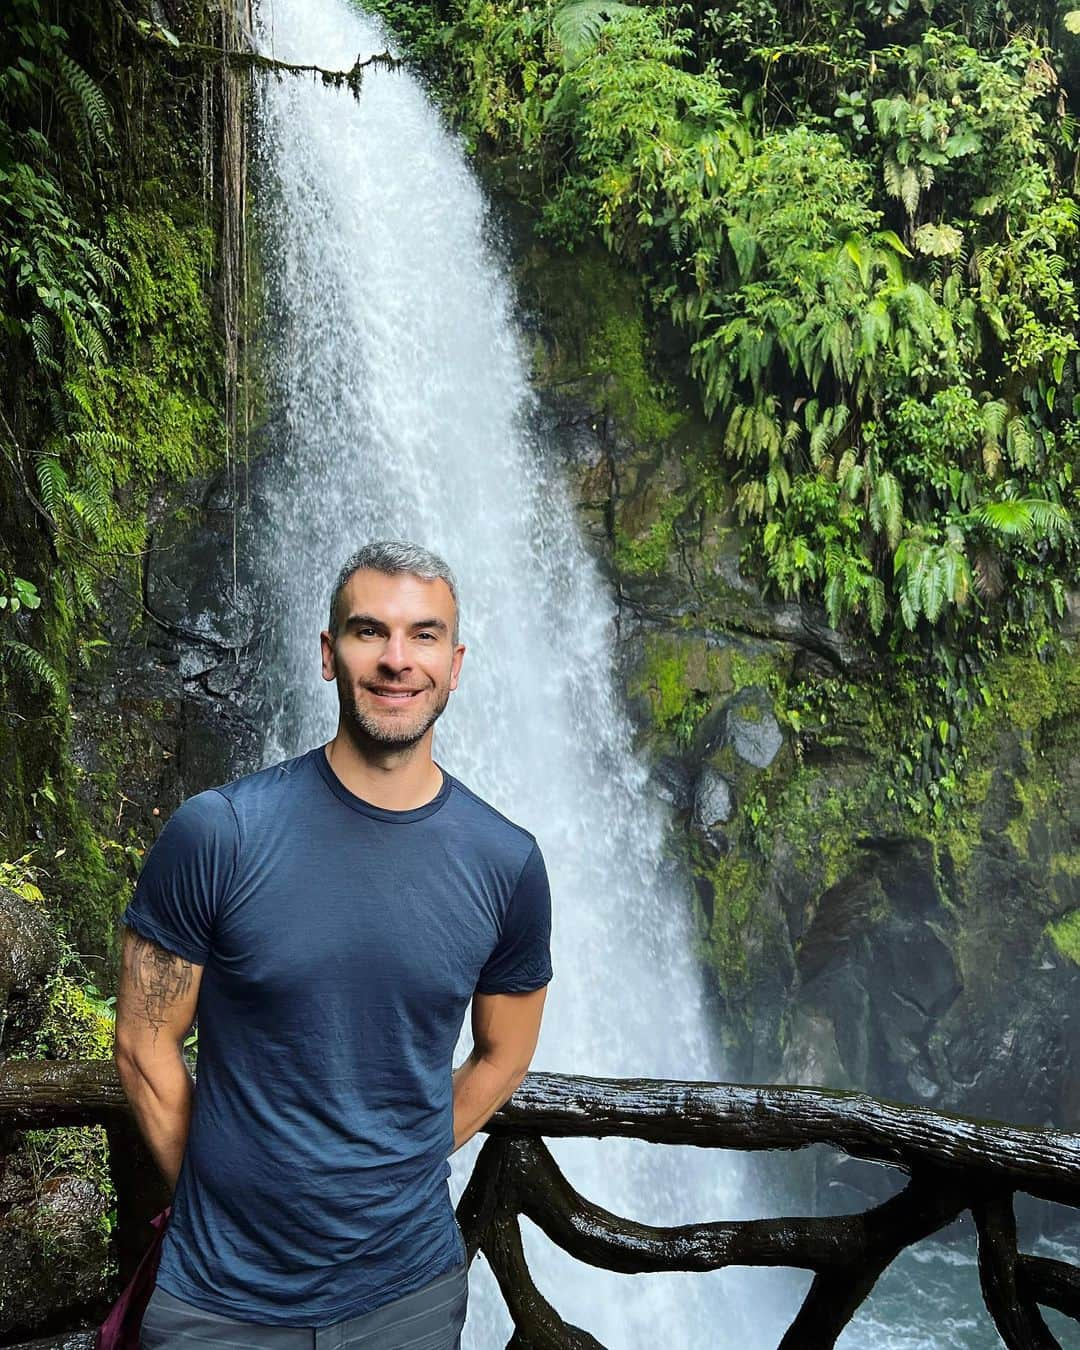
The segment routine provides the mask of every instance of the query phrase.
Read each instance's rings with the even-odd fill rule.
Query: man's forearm
[[[118,1055],[116,1062],[120,1079],[142,1135],[170,1189],[175,1189],[187,1142],[195,1089],[194,1081],[179,1049],[174,1057],[156,1057],[151,1068],[142,1067],[135,1061]]]
[[[513,1093],[520,1084],[524,1075],[488,1060],[474,1050],[470,1055],[453,1073],[454,1150],[458,1149],[482,1127],[491,1116]]]

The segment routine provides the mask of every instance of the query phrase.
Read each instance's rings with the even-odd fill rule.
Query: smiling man
[[[142,1344],[150,1350],[204,1343],[315,1350],[451,1350],[459,1345],[467,1305],[467,1255],[448,1192],[449,1154],[477,1131],[522,1081],[536,1046],[550,966],[550,899],[544,862],[535,838],[484,802],[432,759],[434,727],[459,679],[463,658],[455,581],[443,560],[411,544],[383,540],[360,549],[343,567],[331,598],[329,626],[321,633],[323,679],[336,682],[340,715],[334,739],[290,760],[191,797],[175,812],[148,856],[124,921],[115,1059],[142,1132],[175,1194],[156,1284],[143,1321]],[[182,1059],[182,1044],[198,1013],[200,1049],[197,1089]],[[473,1050],[455,1071],[451,1058],[470,999]]]

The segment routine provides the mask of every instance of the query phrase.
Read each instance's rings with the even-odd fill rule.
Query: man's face
[[[350,578],[339,597],[337,640],[326,629],[321,633],[323,679],[336,680],[342,720],[357,738],[387,748],[407,748],[422,739],[445,708],[451,691],[456,688],[465,647],[451,642],[456,616],[454,599],[444,580],[425,581],[410,574],[387,575],[370,569],[360,569]]]

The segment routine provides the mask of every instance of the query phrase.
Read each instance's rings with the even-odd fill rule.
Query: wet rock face
[[[854,1089],[967,1114],[1075,1129],[1080,1110],[1080,968],[1048,935],[1048,925],[1080,910],[1080,753],[1076,721],[1014,737],[1004,727],[987,754],[985,793],[955,830],[917,832],[886,789],[895,776],[872,694],[875,658],[848,635],[831,630],[819,606],[768,601],[742,566],[749,537],[736,520],[696,499],[684,465],[713,452],[712,431],[689,416],[666,438],[642,438],[612,408],[606,389],[541,362],[538,377],[546,435],[557,444],[595,555],[611,579],[617,603],[616,650],[641,753],[651,761],[653,791],[671,808],[673,846],[693,875],[698,929],[708,950],[729,1075],[752,1081],[788,1081]],[[798,728],[784,712],[785,687],[839,679],[850,691],[839,708],[826,703],[804,758]],[[1080,594],[1069,593],[1063,635],[1080,639]]]
[[[729,702],[725,711],[724,740],[738,757],[754,768],[765,769],[772,764],[783,745],[783,735],[773,711],[771,698],[764,691],[750,688],[743,691]]]
[[[103,1314],[107,1294],[108,1242],[103,1220],[107,1202],[90,1181],[65,1175],[46,1181],[37,1195],[0,1212],[0,1336],[8,1340],[18,1335],[33,1335],[50,1325],[62,1326],[77,1318]]]
[[[695,827],[705,835],[714,846],[721,844],[724,838],[720,827],[732,818],[734,807],[731,785],[723,775],[710,766],[706,765],[698,781],[693,801],[693,818]]]
[[[59,950],[50,924],[40,911],[10,890],[0,886],[0,1061],[27,1042],[40,1025],[46,1013],[46,985],[59,960]]]
[[[245,564],[245,540],[238,539],[235,587],[233,580],[233,515],[217,479],[194,480],[151,503],[144,613],[133,598],[119,592],[109,599],[108,657],[84,674],[76,686],[72,757],[81,772],[81,789],[89,811],[108,811],[108,831],[120,840],[131,830],[143,846],[149,846],[180,801],[258,764],[263,744],[258,714],[248,705],[259,648],[254,580]],[[95,951],[102,943],[101,931],[80,931],[76,913],[71,935],[82,951]]]
[[[963,989],[954,953],[955,925],[937,890],[931,853],[924,840],[866,840],[864,862],[819,898],[814,916],[799,945],[796,959],[800,985],[797,1002],[805,1031],[795,1033],[787,1049],[790,1068],[829,1060],[828,1072],[853,1086],[874,1083],[874,1091],[884,1096],[932,1105],[942,1096],[944,1074],[935,1032]]]

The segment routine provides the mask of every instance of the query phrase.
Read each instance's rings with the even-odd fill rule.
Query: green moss
[[[49,978],[47,1010],[32,1048],[33,1059],[110,1061],[113,1053],[115,1023],[112,998],[103,999],[95,985],[87,984],[68,971],[78,966],[78,958],[71,944],[63,939],[61,967]],[[52,1176],[74,1175],[91,1180],[110,1206],[115,1200],[109,1171],[107,1137],[101,1126],[66,1126],[49,1129],[24,1131],[19,1141],[33,1175],[37,1191]]]
[[[636,539],[629,537],[620,524],[615,525],[613,560],[617,569],[631,576],[660,573],[664,571],[672,551],[676,520],[686,506],[685,496],[673,495],[662,504],[658,518],[648,526],[644,536]]]
[[[661,735],[673,736],[678,744],[685,746],[689,743],[698,724],[718,694],[730,692],[732,687],[730,673],[730,648],[712,648],[701,638],[684,638],[671,634],[650,634],[644,639],[642,663],[629,684],[631,694],[647,701],[651,710],[653,724]]]
[[[597,323],[585,342],[586,361],[590,371],[611,377],[607,407],[635,441],[645,444],[665,440],[673,434],[684,420],[684,414],[670,409],[660,388],[650,376],[646,329],[639,298],[614,283],[614,275],[609,268],[597,278],[593,293],[600,302]]]
[[[887,821],[882,819],[882,781],[875,772],[864,772],[843,782],[836,779],[835,772],[804,765],[797,770],[781,792],[775,811],[778,827],[784,839],[795,849],[800,873],[815,879],[816,889],[824,890],[838,882],[848,871],[858,853],[856,839],[871,821],[878,830],[887,828]]]
[[[1006,825],[1005,832],[1020,856],[1027,856],[1029,849],[1029,833],[1032,826],[1037,820],[1045,818],[1053,803],[1056,785],[1048,775],[1036,773],[1029,776],[1018,776],[1012,780],[1012,784],[1021,809]]]
[[[673,396],[653,374],[653,360],[645,317],[641,281],[595,245],[572,255],[537,246],[522,265],[521,290],[535,293],[550,330],[550,340],[539,348],[535,359],[537,382],[557,387],[573,384],[592,390],[598,412],[612,415],[620,433],[640,445],[652,445],[667,440],[688,420],[688,410],[674,406]]]
[[[108,1060],[113,1056],[114,1020],[110,1005],[99,997],[93,987],[88,988],[66,974],[56,974],[50,982],[48,1013],[38,1033],[38,1053],[46,1058],[67,1060],[72,1059]]]
[[[776,657],[768,655],[749,655],[732,648],[730,669],[734,688],[738,690],[747,687],[771,688],[784,678],[781,668],[781,663]]]
[[[1059,874],[1075,878],[1080,877],[1080,849],[1057,854],[1052,858],[1051,869],[1052,873]]]
[[[713,914],[707,930],[697,944],[699,959],[703,959],[714,972],[720,989],[729,1000],[737,1000],[745,991],[750,975],[747,952],[747,935],[763,882],[758,864],[744,854],[732,851],[718,858],[708,857],[700,847],[694,847],[691,858],[691,868],[711,889],[713,896]]]
[[[1004,722],[1022,732],[1032,732],[1043,725],[1063,717],[1080,717],[1080,664],[1070,652],[1059,648],[1048,662],[1027,654],[1007,654],[996,659],[985,673],[986,705],[975,719],[971,741],[974,750],[986,750],[994,744]]]
[[[1070,960],[1080,966],[1080,909],[1075,909],[1058,920],[1047,925],[1045,932],[1051,937],[1059,951]]]

